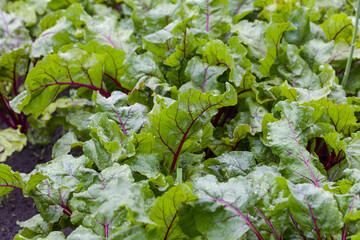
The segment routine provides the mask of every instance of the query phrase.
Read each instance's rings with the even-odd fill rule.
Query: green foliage
[[[6,128],[8,129],[0,130],[0,162],[4,162],[7,158],[7,157],[11,156],[13,152],[17,151],[21,151],[26,144],[26,136],[22,133],[19,132],[19,130],[15,130],[10,128]]]
[[[29,1],[1,1],[0,32],[0,75],[1,117],[12,129],[0,130],[0,161],[4,161],[14,151],[20,151],[27,142],[45,142],[60,123],[67,132],[54,144],[51,162],[39,165],[29,174],[14,172],[6,165],[0,164],[0,197],[15,189],[22,190],[24,195],[33,199],[40,214],[18,224],[23,228],[14,239],[277,239],[359,239],[360,183],[360,114],[359,39],[354,39],[353,68],[346,86],[338,85],[347,61],[354,29],[352,1],[227,1],[223,0],[99,1],[90,0],[74,1]],[[69,227],[74,230],[66,237],[60,230]],[[26,118],[32,127],[22,127]]]

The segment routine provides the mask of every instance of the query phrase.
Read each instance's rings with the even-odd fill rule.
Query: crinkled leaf
[[[300,54],[303,59],[308,62],[311,69],[316,72],[323,63],[327,63],[331,60],[333,52],[334,46],[334,42],[332,41],[325,43],[323,40],[319,39],[312,39],[304,44]]]
[[[234,60],[231,54],[230,55],[230,51],[229,47],[219,40],[211,40],[202,47],[197,50],[197,53],[202,55],[203,57],[203,61],[207,62],[209,65],[214,66],[223,66],[227,68],[231,71],[230,74],[230,80],[233,76]]]
[[[195,179],[194,184],[194,190],[199,199],[199,200],[195,205],[195,221],[199,232],[209,239],[235,239],[245,235],[251,228],[252,224],[249,219],[248,212],[248,208],[251,203],[250,196],[251,188],[247,180],[241,176],[229,179],[229,181],[225,183],[218,183],[215,177],[216,176],[208,175],[204,177]]]
[[[71,35],[75,30],[73,26],[71,21],[64,16],[57,21],[56,25],[55,25],[41,33],[34,42],[31,47],[31,51],[30,56],[33,58],[38,58],[42,56],[46,56],[49,54],[56,52],[63,46],[71,43],[75,41],[75,38]]]
[[[348,193],[349,189],[352,187],[352,183],[348,180],[347,179],[336,182],[336,183],[331,185],[331,186],[326,185],[324,186],[324,190],[334,193],[339,195]]]
[[[75,133],[73,132],[68,132],[59,139],[54,145],[52,152],[52,158],[56,158],[69,153],[74,147],[82,147],[82,144],[78,139]]]
[[[250,134],[251,128],[249,125],[245,124],[240,124],[236,126],[232,135],[232,138],[223,138],[222,141],[227,145],[229,145],[233,147],[234,148],[231,148],[235,150],[239,144],[240,141],[246,137],[249,132]]]
[[[193,32],[206,33],[213,37],[218,37],[225,33],[230,29],[230,25],[231,19],[228,15],[229,11],[229,4],[227,1],[207,0],[208,1],[202,0],[187,0],[186,3],[188,6],[195,7],[199,7],[199,14],[197,18],[194,23],[194,28]]]
[[[269,81],[266,81],[256,84],[253,89],[255,93],[257,101],[262,104],[268,102],[274,101],[280,96],[281,92],[280,88],[277,86],[281,85],[282,81],[279,77]]]
[[[247,52],[248,52],[246,48],[241,44],[241,39],[235,36],[229,39],[229,45],[234,62],[235,63],[231,73],[230,74],[230,78],[229,80],[234,83],[236,87],[239,87],[238,94],[240,90],[240,93],[248,91],[253,87],[255,78],[250,72],[251,67],[252,63],[251,62],[246,56]]]
[[[13,87],[18,85],[18,78],[25,74],[28,62],[26,59],[28,56],[28,48],[19,48],[19,49],[3,54],[0,59],[0,85],[1,87],[0,92],[3,96],[10,95],[11,91],[15,91],[17,95],[18,90]]]
[[[166,26],[165,28],[158,31],[154,33],[147,35],[143,37],[143,41],[144,49],[145,49],[151,52],[161,60],[165,60],[167,56],[167,52],[173,47],[175,41],[173,38],[172,40],[173,36],[172,32],[174,28],[174,27],[179,23],[175,21]]]
[[[58,20],[64,16],[65,12],[64,10],[57,10],[59,11],[50,12],[45,15],[38,24],[41,30],[41,32],[43,32],[48,29],[56,25]]]
[[[123,240],[142,239],[146,239],[145,231],[143,227],[138,225],[131,227],[120,231],[120,230],[111,235],[110,240],[122,239]]]
[[[188,21],[193,17],[191,16],[191,17],[187,18],[182,22],[180,23],[174,28],[173,33],[181,42],[176,47],[176,51],[173,53],[166,59],[165,64],[172,67],[179,67],[181,59],[185,59],[193,53],[193,52],[199,44],[193,33],[187,28],[188,24]]]
[[[299,51],[295,45],[288,45],[286,52],[277,58],[278,59],[271,68],[271,72],[276,73],[281,77],[287,80],[287,83],[285,83],[280,87],[283,95],[292,100],[301,102],[314,100],[318,100],[330,94],[332,86],[335,84],[335,73],[331,66],[327,64],[324,65],[319,68],[320,74],[316,75],[309,67],[307,63],[299,56]]]
[[[356,118],[354,114],[354,110],[352,106],[345,103],[346,104],[335,104],[331,101],[324,98],[319,103],[325,110],[326,115],[327,115],[330,120],[331,123],[334,127],[337,132],[342,132],[352,124],[356,123]]]
[[[117,20],[114,16],[94,17],[93,18],[85,14],[80,17],[81,20],[85,21],[87,26],[85,34],[85,40],[88,42],[92,41],[96,41],[100,43],[100,44],[104,44],[109,45],[115,48],[120,49],[127,53],[133,52],[137,47],[131,39],[133,31],[129,29],[124,29],[118,25]]]
[[[203,92],[214,90],[218,90],[220,91],[224,89],[223,84],[219,83],[217,80],[218,77],[225,72],[227,68],[223,66],[210,66],[205,62],[204,62],[197,57],[194,57],[189,61],[185,72],[191,80],[190,82],[181,86],[180,91],[182,92],[186,91],[191,88],[197,89]]]
[[[71,211],[68,206],[68,201],[71,193],[91,184],[96,175],[94,170],[88,169],[87,167],[91,166],[91,162],[85,157],[75,158],[69,155],[64,155],[44,165],[38,165],[32,173],[40,173],[49,177],[37,185],[38,186],[27,194],[34,199],[38,209],[46,222],[53,223],[59,221],[60,218],[66,215],[71,216]]]
[[[1,49],[0,52],[1,54],[10,52],[17,48],[22,48],[27,45],[31,44],[32,42],[27,29],[23,26],[23,22],[21,18],[17,17],[14,13],[6,13],[0,10],[0,45]]]
[[[92,139],[84,143],[83,147],[84,155],[88,158],[93,161],[98,168],[98,169],[103,170],[108,167],[112,166],[113,162],[111,158],[111,154],[106,151],[106,150],[97,139]]]
[[[324,238],[338,233],[343,226],[342,215],[338,208],[337,203],[332,194],[311,184],[303,184],[293,185],[289,185],[291,192],[291,196],[289,200],[289,206],[293,217],[299,225],[298,225],[305,237],[312,238]]]
[[[75,240],[83,238],[85,238],[89,240],[104,240],[105,238],[101,236],[100,236],[90,229],[85,227],[81,225],[72,232],[67,238],[67,240]]]
[[[128,90],[123,87],[120,83],[120,78],[124,75],[126,71],[126,67],[124,64],[125,57],[126,55],[124,51],[119,49],[115,49],[111,46],[107,45],[102,45],[97,42],[91,41],[88,45],[83,45],[79,44],[79,48],[83,49],[89,53],[94,53],[104,55],[103,59],[105,67],[104,71],[105,71],[104,75],[111,80],[114,86],[112,87],[120,88],[121,92],[128,93]]]
[[[26,26],[32,26],[36,24],[37,20],[36,11],[35,7],[23,1],[15,1],[17,2],[12,2],[7,6],[9,12],[15,12],[16,15],[23,18],[25,20],[26,24]]]
[[[20,152],[26,144],[27,140],[26,136],[18,130],[17,130],[10,128],[6,128],[8,129],[0,130],[0,162],[5,162],[8,157],[12,155],[12,153],[16,151]]]
[[[18,225],[23,228],[19,233],[20,234],[16,237],[19,237],[19,239],[31,239],[35,237],[39,237],[39,235],[48,235],[51,231],[51,225],[50,225],[42,218],[40,214],[38,214],[25,221],[21,222],[17,222]]]
[[[117,122],[122,131],[125,136],[129,136],[133,133],[139,133],[148,121],[147,112],[148,114],[148,108],[143,105],[138,103],[128,106],[127,103],[127,95],[117,91],[114,91],[109,98],[106,98],[96,92],[93,97],[96,104],[96,110],[100,112],[107,112],[109,118]]]
[[[120,227],[124,224],[127,225],[129,220],[147,223],[151,222],[146,213],[148,211],[144,207],[145,203],[144,190],[144,186],[138,183],[134,183],[131,174],[131,170],[126,166],[121,166],[114,164],[113,166],[105,169],[101,172],[91,186],[83,191],[74,195],[70,202],[70,206],[74,209],[74,221],[82,221],[84,225],[103,237],[110,236],[117,231],[115,227]]]
[[[91,125],[90,123],[91,136],[98,138],[98,140],[101,145],[98,145],[100,151],[98,154],[102,152],[102,148],[107,151],[110,156],[111,161],[115,161],[129,157],[134,155],[135,146],[129,140],[124,129],[121,125],[116,123],[115,121],[108,118],[107,113],[98,113],[91,116]],[[105,165],[110,163],[105,160]],[[96,162],[100,163],[101,159]]]
[[[225,153],[215,158],[217,160],[215,165],[207,166],[212,169],[216,172],[219,172],[219,177],[223,178],[224,180],[228,180],[234,177],[241,176],[245,176],[252,171],[256,164],[255,159],[255,155],[251,152],[241,151],[234,151],[227,153]],[[207,162],[203,163],[207,165]]]
[[[352,139],[348,142],[345,150],[346,156],[346,158],[349,164],[349,167],[358,169],[360,166],[360,153],[359,149],[360,145],[360,137],[359,133],[355,133],[357,134],[354,134]]]
[[[239,104],[239,112],[234,119],[233,118],[227,126],[229,135],[235,139],[235,134],[248,131],[244,125],[250,126],[250,134],[254,134],[263,130],[261,124],[266,113],[268,112],[267,109],[252,98],[248,97],[243,102],[243,104]],[[240,128],[237,126],[241,126]]]
[[[161,157],[157,154],[138,154],[123,162],[128,165],[129,165],[132,171],[137,172],[149,178],[153,178],[157,176],[161,172],[160,163]]]
[[[124,88],[131,90],[135,88],[140,88],[141,84],[143,84],[153,90],[158,84],[164,83],[164,78],[162,73],[156,63],[153,59],[151,54],[146,53],[142,55],[131,55],[125,60],[124,64],[127,68],[125,75],[121,78],[120,82]]]
[[[351,44],[352,34],[354,27],[351,21],[345,13],[341,13],[339,14],[334,14],[320,25],[324,32],[328,41],[334,40],[336,44],[337,43],[340,42],[344,42],[348,44],[349,45]]]
[[[232,27],[233,32],[237,33],[241,40],[242,41],[249,47],[249,51],[252,57],[256,58],[258,60],[265,58],[267,49],[265,38],[265,32],[268,26],[267,22],[256,20],[254,22],[250,22],[246,20],[244,20],[242,21]]]
[[[321,115],[321,110],[315,116],[313,108],[300,106],[293,103],[281,102],[277,104],[275,109],[281,112],[281,121],[271,122],[267,124],[267,133],[266,137],[269,145],[275,154],[280,155],[280,170],[284,176],[293,181],[309,181],[318,186],[320,180],[324,178],[317,165],[318,159],[307,151],[305,147],[307,144],[308,139],[324,134],[324,130],[331,129],[325,125],[316,125],[315,123]]]

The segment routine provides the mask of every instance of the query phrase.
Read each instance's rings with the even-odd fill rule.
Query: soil
[[[12,240],[21,228],[15,223],[18,221],[24,221],[38,214],[34,201],[30,198],[26,198],[22,195],[22,191],[15,189],[6,197],[4,197],[2,201],[0,200],[0,240]],[[23,173],[30,173],[35,167],[38,164],[47,162],[51,160],[51,153],[53,145],[62,134],[62,129],[59,127],[56,131],[52,139],[52,143],[44,146],[38,145],[32,145],[28,144],[21,152],[15,152],[5,163],[10,166],[11,166],[13,171],[17,171]],[[64,232],[68,235],[69,229]],[[2,126],[4,124],[0,124],[0,129]]]

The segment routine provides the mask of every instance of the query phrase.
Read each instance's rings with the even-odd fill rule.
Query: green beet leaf
[[[298,228],[301,230],[305,237],[312,238],[324,238],[339,233],[339,230],[343,227],[342,216],[341,212],[338,209],[337,203],[332,194],[311,184],[300,184],[298,185],[290,185],[291,195],[289,202],[290,211],[294,219],[298,224]]]
[[[267,46],[266,51],[266,55],[264,59],[260,60],[261,65],[262,65],[259,69],[260,72],[265,75],[269,75],[269,72],[270,68],[275,61],[275,60],[281,53],[282,49],[281,44],[281,40],[283,35],[285,31],[290,30],[294,30],[295,26],[289,22],[285,23],[274,23],[269,26],[266,30],[265,34],[266,46]]]
[[[292,12],[291,16],[289,20],[289,21],[293,23],[296,28],[296,30],[291,30],[287,31],[284,33],[284,37],[287,42],[298,46],[303,45],[308,41],[312,39],[312,34],[310,28],[310,18],[305,8],[299,8]]]
[[[186,84],[184,84],[179,88],[180,92],[184,92],[189,90],[191,88],[199,90],[203,92],[210,91],[215,89],[221,91],[224,89],[224,85],[218,82],[217,78],[227,70],[227,68],[223,66],[210,66],[205,62],[196,57],[194,57],[189,61],[186,69],[185,70],[185,74],[187,74],[191,80],[191,81]]]
[[[6,128],[8,129],[0,130],[0,162],[3,162],[16,151],[21,151],[26,144],[27,143],[27,139],[25,135],[18,130],[17,130],[10,128]]]
[[[267,123],[267,135],[265,136],[269,145],[275,154],[279,155],[280,159],[280,168],[282,173],[289,179],[296,181],[309,181],[318,187],[324,177],[321,169],[318,165],[318,159],[306,150],[307,141],[312,137],[319,136],[330,129],[327,125],[315,125],[315,121],[321,116],[321,113],[313,114],[314,109],[284,102],[280,102],[275,108],[281,112],[281,120],[273,122]]]
[[[150,118],[151,130],[157,138],[157,139],[165,148],[167,152],[170,152],[170,157],[168,161],[171,163],[171,170],[174,170],[180,155],[184,150],[193,151],[202,147],[197,143],[199,138],[202,139],[206,139],[210,131],[212,131],[212,126],[209,125],[212,116],[216,113],[215,109],[226,106],[230,106],[236,104],[236,94],[234,88],[227,84],[227,91],[223,94],[218,94],[214,92],[210,92],[202,93],[201,91],[192,89],[191,90],[180,95],[178,101],[171,101],[167,103],[163,100],[159,98],[159,102],[150,113]]]
[[[320,25],[324,31],[325,34],[328,41],[334,40],[335,43],[341,42],[345,42],[349,45],[351,44],[352,34],[354,28],[350,20],[345,13],[341,13],[339,14],[335,14],[325,21]]]
[[[95,54],[88,53],[78,48],[74,48],[63,53],[48,55],[31,70],[28,75],[25,83],[27,90],[27,94],[22,103],[16,107],[28,114],[31,113],[37,118],[42,112],[57,96],[61,92],[68,87],[72,86],[88,88],[97,91],[99,91],[106,96],[110,96],[103,83],[104,81],[104,63],[101,57]],[[24,106],[24,102],[29,104]]]
[[[1,164],[0,167],[1,178],[0,179],[0,194],[1,196],[6,195],[12,191],[14,189],[22,189],[24,183],[19,173],[17,172],[13,172],[10,167],[4,164]]]
[[[193,202],[197,199],[192,193],[192,188],[190,184],[183,183],[175,186],[171,188],[162,196],[156,199],[153,207],[150,211],[150,217],[157,225],[157,239],[180,239],[186,237],[182,232],[179,223],[179,209],[182,203],[188,203]]]
[[[22,18],[18,17],[13,13],[7,13],[0,10],[1,21],[0,22],[0,44],[1,48],[0,50],[0,54],[8,53],[12,51],[17,48],[23,48],[27,45],[32,43],[28,30],[24,26]]]
[[[146,223],[152,223],[147,214],[148,208],[144,208],[145,204],[145,186],[139,183],[135,183],[131,176],[131,170],[126,166],[121,166],[115,164],[111,167],[107,168],[97,175],[97,176],[89,187],[80,192],[75,194],[70,203],[71,208],[76,209],[73,214],[73,222],[83,222],[84,226],[90,229],[99,235],[107,238],[117,231],[115,228],[125,226],[134,221]]]

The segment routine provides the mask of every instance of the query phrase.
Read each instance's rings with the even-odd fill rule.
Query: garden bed
[[[116,0],[46,1],[0,1],[3,5],[0,18],[0,117],[9,127],[0,131],[0,196],[10,194],[1,207],[1,238],[11,238],[19,228],[15,226],[16,220],[28,220],[21,222],[22,228],[16,236],[17,240],[41,239],[78,240],[85,237],[98,240],[137,239],[279,240],[284,239],[360,239],[360,40],[357,34],[360,11],[355,10],[353,1],[338,0],[316,1],[269,1],[247,0],[236,1],[198,0],[160,1]],[[46,146],[31,146],[35,143],[52,142]],[[22,193],[35,201],[20,197]],[[61,125],[65,131],[54,130]]]

